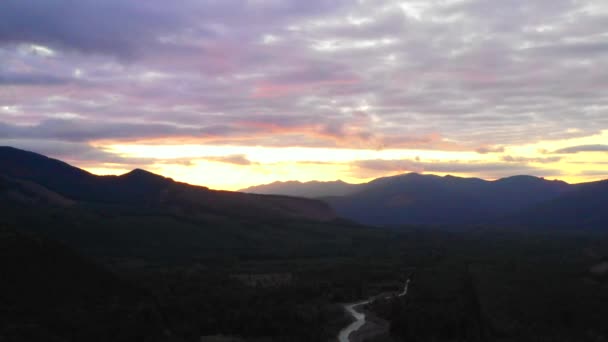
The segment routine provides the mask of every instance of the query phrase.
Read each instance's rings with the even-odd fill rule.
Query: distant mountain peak
[[[148,177],[152,177],[150,176],[157,177],[163,177],[146,170],[138,168],[136,168],[129,172],[123,175],[123,176],[132,177],[142,177],[140,176]]]
[[[408,177],[414,178],[421,177],[433,176],[431,175],[427,175],[417,172],[407,172],[409,173],[405,173],[394,176],[395,177],[399,177],[403,178]],[[394,178],[389,176],[385,178]]]
[[[91,176],[89,172],[79,169],[59,160],[53,159],[37,153],[23,150],[7,146],[0,146],[0,159],[3,161],[0,164],[0,173],[14,177],[32,180],[40,178],[59,178],[63,176],[74,178],[79,178]]]
[[[389,177],[379,178],[363,185],[356,193],[338,198],[326,199],[339,215],[364,224],[383,225],[426,224],[436,225],[473,224],[491,222],[558,197],[574,188],[569,184],[526,175],[520,175],[492,181],[475,178],[466,178],[450,175],[442,177],[430,174],[408,173]]]
[[[306,182],[296,181],[279,181],[268,184],[254,186],[239,190],[240,192],[260,194],[272,194],[311,198],[316,198],[336,196],[340,196],[352,193],[359,187],[355,184],[350,184],[340,180],[335,181],[310,181]]]
[[[127,179],[132,181],[149,182],[172,182],[174,179],[169,178],[153,173],[149,171],[137,168],[129,172],[120,176],[120,178]]]

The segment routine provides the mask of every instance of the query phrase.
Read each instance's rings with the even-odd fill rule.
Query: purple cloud
[[[5,0],[0,5],[0,138],[85,143],[102,140],[139,141],[164,139],[168,141],[241,145],[435,149],[503,153],[505,146],[587,136],[608,129],[608,98],[605,89],[608,84],[608,50],[602,37],[607,19],[605,10],[589,11],[584,4],[567,0],[539,1],[508,0],[499,4],[480,0],[452,3],[441,1],[412,2],[414,10],[403,10],[402,1],[292,0],[273,1],[213,0],[158,1],[86,0],[77,1]],[[588,5],[606,9],[601,1],[592,1]],[[515,158],[510,164],[527,161]]]
[[[558,162],[563,159],[560,157],[553,157],[539,158],[517,157],[508,155],[502,157],[501,160],[510,163],[542,163],[540,164],[554,163]]]
[[[476,152],[480,154],[497,153],[501,153],[505,152],[505,147],[503,146],[493,146],[491,147],[481,147],[477,149],[476,148]]]

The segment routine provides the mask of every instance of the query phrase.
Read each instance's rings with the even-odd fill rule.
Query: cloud
[[[0,3],[0,43],[34,43],[64,49],[73,50],[85,53],[100,53],[126,57],[135,54],[142,44],[151,43],[157,35],[180,27],[179,9],[165,6],[159,1],[147,1],[145,5],[115,0],[101,2],[92,0],[73,1],[65,0],[48,1],[40,0],[7,0]]]
[[[254,164],[245,156],[247,155],[228,155],[230,156],[208,157],[203,158],[210,161],[240,165],[249,165]]]
[[[319,0],[244,1],[185,0],[178,3],[159,0],[140,2],[117,0],[6,0],[0,2],[0,132],[15,139],[49,139],[83,143],[102,140],[182,142],[271,146],[303,146],[353,148],[395,148],[472,151],[484,154],[505,152],[509,146],[589,136],[608,129],[608,71],[608,50],[602,38],[605,29],[607,5],[600,1],[577,2],[568,0],[538,1],[509,0],[498,3],[483,0],[449,2],[436,0],[420,1],[384,0],[373,1]],[[52,121],[60,113],[75,113],[84,120]],[[2,106],[18,107],[19,115],[2,113]]]
[[[586,145],[574,146],[561,149],[555,151],[552,153],[559,154],[575,154],[581,152],[608,152],[608,145],[602,145],[599,144],[595,145]]]
[[[130,140],[161,137],[166,136],[192,136],[201,135],[205,132],[211,134],[219,128],[213,127],[208,127],[207,129],[181,128],[169,124],[125,123],[114,122],[106,123],[98,121],[82,120],[49,119],[35,125],[27,126],[8,125],[0,123],[0,137],[15,139],[50,139],[68,142],[85,142],[105,139]]]
[[[481,175],[479,176],[494,178],[509,176],[516,174],[526,174],[542,176],[560,175],[560,172],[556,170],[536,168],[522,163],[513,164],[509,163],[467,162],[421,162],[409,159],[395,160],[378,159],[376,160],[366,160],[356,161],[352,163],[353,166],[364,171],[368,170],[381,172],[416,172],[421,173],[425,172],[440,173],[459,173]]]
[[[512,163],[542,163],[540,164],[555,163],[561,161],[562,157],[554,157],[538,158],[520,157],[516,157],[508,155],[502,157],[501,160],[505,162]]]
[[[46,74],[23,73],[7,72],[2,72],[0,69],[0,86],[48,86],[61,85],[74,81],[70,78],[60,77],[52,75]]]
[[[178,49],[184,42],[184,36],[196,40],[203,38],[213,39],[221,35],[223,31],[242,20],[245,27],[249,24],[254,31],[257,22],[275,22],[303,15],[312,15],[330,11],[343,5],[345,1],[312,0],[305,5],[298,1],[256,1],[234,0],[217,1],[211,0],[185,0],[177,4],[170,3],[160,0],[149,0],[144,3],[115,0],[82,0],[78,1],[62,0],[49,1],[41,0],[8,0],[0,2],[0,44],[21,43],[33,43],[91,54],[102,54],[126,58],[136,57],[147,53],[150,48],[161,49],[174,45]],[[242,34],[248,33],[243,29]],[[218,27],[218,23],[224,24]]]
[[[493,146],[491,147],[481,147],[477,149],[476,148],[476,152],[480,154],[497,153],[501,153],[505,152],[505,147],[503,146]]]
[[[580,175],[584,176],[588,176],[595,177],[599,176],[605,179],[608,179],[608,171],[606,170],[587,170],[580,173]]]
[[[421,172],[425,172],[425,164],[412,160],[379,160],[363,160],[354,162],[353,165],[359,168],[364,169],[379,171],[402,171]]]
[[[247,121],[237,121],[231,117],[221,116],[217,121],[185,126],[176,124],[133,121],[106,121],[86,119],[77,114],[68,112],[53,114],[56,118],[46,119],[34,125],[13,125],[0,122],[0,137],[15,139],[50,139],[74,142],[110,141],[135,142],[164,142],[169,144],[182,143],[202,143],[226,145],[259,145],[277,147],[299,146],[308,147],[352,147],[373,149],[405,147],[427,149],[445,144],[439,136],[432,134],[428,136],[415,136],[387,135],[377,131],[370,124],[369,117],[363,113],[355,113],[351,116],[334,119],[327,119],[322,122],[313,117],[303,116],[284,117],[276,116],[250,116]]]
[[[129,158],[97,148],[85,143],[74,143],[57,140],[16,139],[8,139],[0,136],[0,146],[10,146],[45,155],[54,158],[77,163],[81,166],[92,165],[98,165],[103,163],[136,166],[148,165],[154,162],[152,159],[144,158]]]

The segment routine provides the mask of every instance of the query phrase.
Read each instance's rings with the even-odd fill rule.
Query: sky
[[[608,2],[601,0],[233,0],[77,0],[1,0],[0,5],[0,144],[26,149],[60,159],[97,174],[120,174],[138,167],[186,182],[230,190],[277,181],[342,180],[358,184],[378,177],[414,172],[495,179],[520,173],[577,183],[608,178]]]

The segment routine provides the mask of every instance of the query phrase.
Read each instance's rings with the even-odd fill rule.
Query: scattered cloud
[[[475,174],[481,174],[491,178],[496,178],[518,174],[526,174],[542,176],[551,176],[561,174],[557,170],[537,168],[524,163],[510,164],[512,163],[488,162],[460,162],[456,161],[442,162],[422,162],[407,159],[405,160],[363,160],[354,162],[353,166],[360,169],[387,172],[416,172],[421,173],[425,172],[440,173]]]
[[[608,179],[608,170],[586,170],[582,172],[579,174],[582,176],[602,177],[600,178]]]
[[[229,155],[229,156],[207,157],[203,158],[210,161],[240,165],[250,165],[254,163],[248,159],[246,155]]]
[[[480,154],[497,153],[504,153],[505,151],[505,147],[503,146],[493,146],[491,147],[481,147],[477,149],[476,148],[476,152]]]
[[[48,74],[21,73],[9,72],[0,72],[0,87],[7,86],[48,86],[61,85],[74,81],[70,78],[60,77]]]
[[[560,157],[554,157],[538,158],[520,157],[516,157],[508,155],[502,157],[501,160],[505,162],[512,163],[542,163],[540,164],[556,163],[562,160],[562,158]]]
[[[581,152],[608,152],[608,145],[602,145],[596,144],[598,145],[586,145],[574,146],[557,150],[552,153],[559,154],[575,154]]]
[[[34,125],[9,125],[0,123],[0,136],[7,138],[18,139],[50,139],[69,142],[85,142],[106,139],[119,139],[131,140],[169,136],[193,136],[214,131],[214,127],[209,127],[205,129],[180,128],[170,124],[105,122],[88,120],[79,120],[49,119]]]
[[[602,90],[608,83],[608,50],[599,36],[603,31],[605,16],[602,11],[587,11],[584,4],[567,0],[534,3],[513,0],[497,7],[481,0],[453,3],[432,0],[421,4],[392,0],[370,1],[243,1],[187,1],[177,4],[159,0],[146,1],[145,5],[117,0],[99,1],[92,0],[72,1],[11,0],[0,2],[0,57],[3,61],[0,84],[16,86],[36,85],[35,89],[19,89],[0,95],[0,103],[12,102],[23,108],[31,125],[45,121],[49,112],[76,112],[94,121],[120,125],[126,118],[204,130],[211,123],[234,129],[234,137],[262,145],[275,145],[277,139],[232,127],[243,121],[273,126],[280,121],[306,121],[313,124],[313,139],[283,139],[293,146],[362,147],[374,144],[381,148],[402,147],[399,138],[440,136],[443,140],[420,148],[476,150],[480,153],[502,153],[505,146],[591,135],[608,127],[608,99]],[[150,137],[150,131],[130,122],[119,135]],[[357,112],[365,112],[367,122],[355,128]],[[1,118],[4,123],[16,123],[24,118]],[[85,90],[72,84],[75,79],[88,85]],[[607,7],[598,1],[592,1],[598,9]],[[327,133],[348,139],[328,139]],[[164,138],[166,129],[158,129],[157,135]],[[271,44],[264,43],[265,37],[274,37]],[[106,139],[117,136],[108,130]],[[240,139],[226,139],[228,145]]]
[[[82,166],[105,164],[115,164],[134,167],[150,165],[155,161],[150,158],[137,158],[125,157],[115,153],[109,152],[85,143],[79,143],[67,142],[59,140],[12,139],[0,138],[0,146],[10,146],[38,153],[81,165]]]

